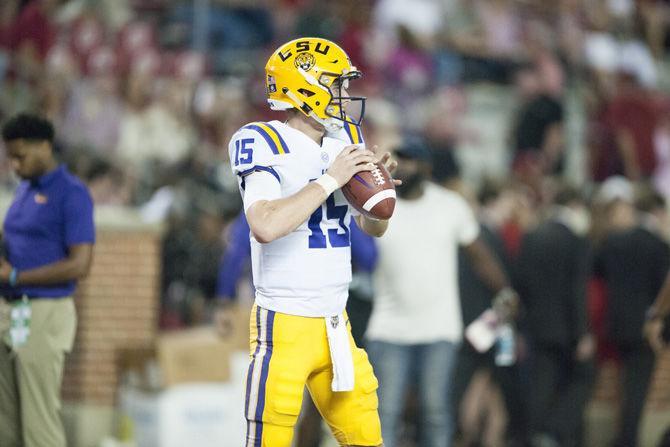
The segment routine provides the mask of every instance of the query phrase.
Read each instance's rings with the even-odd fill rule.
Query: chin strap
[[[343,128],[344,124],[342,121],[335,118],[329,118],[325,119],[318,117],[312,109],[305,102],[301,100],[290,90],[286,89],[283,93],[291,99],[296,105],[299,104],[299,108],[310,117],[312,118],[322,125],[323,125],[327,132],[336,132]]]

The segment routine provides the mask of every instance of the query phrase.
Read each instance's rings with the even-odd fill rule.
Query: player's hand
[[[666,348],[662,335],[664,328],[664,323],[663,319],[659,318],[654,318],[646,321],[643,327],[643,333],[648,342],[655,353],[658,354]]]
[[[576,347],[575,352],[575,357],[578,361],[582,362],[590,360],[595,355],[596,349],[596,344],[593,335],[589,334],[584,334],[579,340]]]
[[[391,158],[391,153],[386,152],[381,155],[381,158],[377,161],[382,163],[390,174],[391,174],[397,169],[398,163],[396,160]],[[402,185],[402,181],[397,179],[393,179],[394,186],[398,186]],[[378,147],[375,145],[372,150],[376,152]]]
[[[496,294],[496,295],[493,299],[492,306],[499,318],[503,321],[512,321],[518,317],[520,309],[520,300],[518,294],[512,288],[504,288]]]
[[[7,283],[9,282],[9,278],[12,270],[12,266],[8,261],[4,259],[0,259],[0,283]]]
[[[356,145],[351,145],[344,148],[335,159],[330,167],[327,171],[327,174],[334,178],[338,182],[338,186],[341,187],[347,183],[356,173],[367,170],[368,171],[374,169],[374,161],[375,163],[374,153],[368,150],[361,149]]]

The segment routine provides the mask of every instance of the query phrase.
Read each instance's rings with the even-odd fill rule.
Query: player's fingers
[[[353,172],[358,173],[356,172],[366,171],[370,171],[374,169],[376,167],[374,163],[369,162],[365,162],[363,163],[355,164],[352,168]]]
[[[398,186],[402,185],[402,181],[397,179],[393,179],[393,181],[394,185]]]
[[[368,163],[370,163],[374,164],[376,159],[372,156],[365,154],[355,154],[357,155],[350,157],[349,161],[355,164]]]
[[[370,171],[374,170],[377,166],[373,163],[365,162],[364,163],[360,163],[352,165],[352,169],[355,169],[357,173],[358,171],[359,173],[359,167],[361,171],[362,170]]]
[[[386,152],[387,153],[382,154],[382,156],[378,158],[378,162],[383,163],[385,166],[390,157],[390,153]]]
[[[374,153],[368,150],[354,150],[347,154],[347,158],[354,157],[355,157],[363,155],[371,157],[374,157]]]
[[[359,150],[359,146],[355,145],[349,145],[351,146],[346,146],[340,153],[337,157],[346,157]]]
[[[389,172],[389,173],[393,173],[397,167],[398,165],[397,161],[395,160],[391,160],[386,167]]]
[[[342,151],[338,157],[346,158],[363,151],[359,146],[349,146],[345,147]]]
[[[352,153],[345,156],[344,159],[346,163],[357,163],[358,158],[360,157],[366,155],[358,152],[360,151],[357,151]]]
[[[371,150],[373,153],[377,153],[379,148],[379,146],[375,144],[375,145],[372,146]]]

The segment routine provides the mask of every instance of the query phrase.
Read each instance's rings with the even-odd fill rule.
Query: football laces
[[[374,181],[377,185],[382,185],[386,182],[381,171],[377,166],[375,169],[371,171]]]

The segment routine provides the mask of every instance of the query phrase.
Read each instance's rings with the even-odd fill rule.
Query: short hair
[[[502,193],[504,189],[502,183],[491,178],[485,178],[478,192],[477,196],[478,202],[482,205],[487,205],[492,202],[498,199]]]
[[[53,126],[50,121],[38,115],[26,113],[21,113],[9,119],[4,125],[2,129],[2,139],[7,142],[21,139],[33,141],[46,141],[53,143],[55,131]]]
[[[580,191],[576,187],[566,184],[564,184],[559,186],[554,197],[554,204],[562,206],[567,206],[573,203],[585,203],[584,197]]]
[[[647,184],[643,184],[638,186],[635,203],[637,209],[644,213],[651,213],[658,210],[662,210],[666,208],[666,199],[651,185]]]

